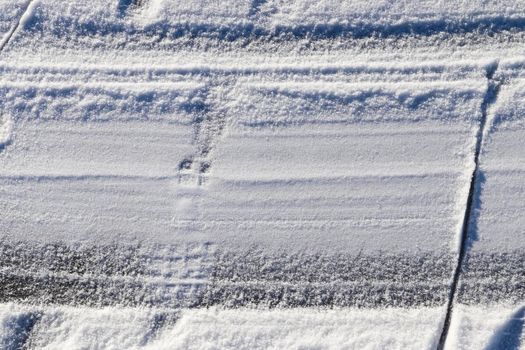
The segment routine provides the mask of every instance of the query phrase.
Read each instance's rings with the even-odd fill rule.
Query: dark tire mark
[[[458,302],[465,305],[477,305],[482,304],[486,305],[508,303],[521,304],[525,298],[525,253],[522,249],[512,252],[496,252],[470,253],[465,259],[458,292]]]

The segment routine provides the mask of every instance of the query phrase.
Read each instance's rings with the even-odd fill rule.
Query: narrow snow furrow
[[[147,37],[156,39],[161,42],[182,41],[185,47],[198,46],[207,43],[211,46],[219,47],[222,42],[226,42],[231,46],[238,47],[268,43],[276,45],[294,43],[305,39],[312,43],[333,40],[376,38],[403,38],[410,36],[422,39],[439,35],[443,35],[474,43],[481,37],[493,38],[498,36],[509,37],[508,32],[512,33],[516,37],[520,37],[521,32],[525,31],[525,17],[521,13],[515,17],[504,17],[497,13],[467,19],[460,17],[456,18],[416,19],[402,23],[372,23],[356,18],[350,23],[342,21],[338,23],[280,23],[274,20],[271,26],[258,26],[256,22],[249,22],[249,15],[241,21],[224,24],[219,23],[193,22],[171,23],[167,25],[163,23],[152,23],[145,33],[139,28],[114,28],[108,29],[107,25],[95,26],[95,32],[100,35],[113,35],[117,32],[130,37],[131,41],[127,46],[132,47],[138,39],[133,40],[133,36],[142,35],[144,42]],[[70,26],[70,30],[77,31],[77,38],[82,36],[82,32],[89,28],[81,28]],[[55,34],[55,41],[63,38],[61,31]],[[37,28],[37,35],[42,28]],[[190,38],[198,41],[192,43]],[[266,20],[271,23],[272,17]],[[475,34],[469,38],[468,34]]]
[[[163,62],[152,65],[145,62],[134,64],[110,63],[86,64],[71,62],[64,63],[56,62],[21,63],[0,62],[0,70],[3,78],[2,85],[6,87],[16,87],[53,88],[66,87],[78,89],[82,86],[101,89],[110,87],[120,89],[126,88],[132,91],[138,91],[154,87],[158,90],[164,91],[179,87],[183,89],[197,88],[200,83],[202,92],[212,85],[209,79],[217,80],[222,76],[226,81],[242,77],[247,80],[252,77],[261,75],[272,78],[283,85],[288,80],[321,85],[325,82],[330,83],[362,84],[372,86],[376,83],[400,83],[416,85],[425,82],[444,85],[471,79],[479,79],[479,73],[474,69],[481,63],[476,60],[468,59],[453,61],[426,60],[422,62],[414,60],[406,62],[391,61],[348,62],[335,53],[335,59],[326,61],[327,57],[306,56],[299,61],[292,58],[273,56],[263,59],[256,55],[223,58],[204,53],[190,61],[185,52],[174,52],[170,54],[177,63]],[[417,82],[409,78],[413,75],[417,75]]]

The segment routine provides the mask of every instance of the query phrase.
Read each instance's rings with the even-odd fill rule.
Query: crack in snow
[[[497,101],[499,92],[504,82],[494,77],[499,65],[499,59],[486,66],[486,76],[488,84],[485,96],[481,105],[481,118],[476,137],[474,160],[474,168],[470,177],[470,182],[468,196],[465,209],[460,237],[460,244],[457,262],[454,272],[447,304],[447,310],[444,321],[442,330],[436,350],[443,350],[445,346],[450,327],[453,310],[453,306],[457,293],[459,280],[468,247],[469,237],[473,233],[468,231],[474,227],[471,223],[472,208],[479,199],[479,190],[477,185],[482,176],[479,166],[479,159],[485,136],[487,136],[491,121],[489,114],[490,107]]]

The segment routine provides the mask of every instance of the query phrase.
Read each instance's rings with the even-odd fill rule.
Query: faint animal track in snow
[[[215,101],[225,101],[225,96],[230,89],[233,82],[229,80],[219,82],[211,81],[204,91],[205,100],[193,122],[194,124],[194,141],[197,148],[194,155],[189,156],[183,159],[178,165],[179,177],[179,182],[192,183],[197,186],[201,186],[205,184],[213,167],[213,160],[212,155],[221,137],[224,133],[227,123],[227,110]]]
[[[212,80],[202,92],[204,96],[204,103],[199,107],[193,120],[194,132],[193,140],[196,148],[193,154],[187,156],[180,161],[177,166],[178,176],[178,185],[176,193],[175,212],[173,223],[177,226],[191,232],[197,228],[199,217],[199,208],[205,185],[213,169],[213,154],[225,130],[227,123],[227,112],[223,104],[226,99],[226,95],[231,88],[233,82],[228,79],[224,81],[216,82]]]

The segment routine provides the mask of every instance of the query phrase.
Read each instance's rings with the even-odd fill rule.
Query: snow
[[[291,348],[434,349],[442,332],[465,219],[470,222],[467,252],[453,309],[447,348],[497,348],[506,333],[517,339],[523,296],[522,219],[524,111],[523,40],[524,3],[424,1],[214,1],[202,0],[38,1],[0,2],[0,169],[0,302],[0,340],[5,348],[60,349],[64,348],[241,349]],[[465,218],[474,173],[473,216]],[[482,137],[478,169],[475,160],[478,137]]]
[[[11,118],[3,116],[2,121],[0,125],[0,147],[3,148],[11,141],[11,137],[13,125]]]
[[[158,311],[110,308],[100,309],[57,307],[44,308],[21,306],[10,304],[3,304],[0,309],[0,317],[2,321],[4,333],[1,340],[7,349],[16,348],[16,344],[12,343],[12,339],[22,338],[24,331],[31,332],[31,340],[27,343],[31,348],[48,350],[55,349],[135,349],[142,348],[149,341],[149,337],[155,335],[151,328],[154,322],[162,313]],[[25,321],[31,319],[32,316],[37,322]]]
[[[212,246],[215,253],[203,252],[196,269],[204,273],[197,281],[173,278],[162,281],[147,273],[135,283],[155,292],[157,303],[211,305],[322,306],[441,306],[445,303],[466,193],[473,144],[487,82],[481,78],[484,65],[452,66],[430,66],[413,73],[398,66],[378,75],[375,68],[355,67],[336,74],[321,72],[261,72],[193,75],[183,82],[180,74],[160,71],[151,79],[139,73],[119,76],[117,82],[109,81],[108,72],[95,72],[95,81],[82,82],[85,72],[57,76],[51,68],[21,70],[8,66],[0,91],[6,97],[2,112],[13,120],[12,141],[0,155],[0,180],[3,195],[1,224],[10,250],[20,245],[37,252],[44,245],[64,245],[88,252],[100,245],[132,246],[144,257],[156,246],[183,250],[190,246]],[[151,304],[145,292],[134,298],[133,278],[112,272],[109,279],[51,269],[36,258],[23,274],[11,269],[12,278],[30,278],[36,286],[23,294],[30,300],[42,301],[48,298],[80,303],[96,305],[120,304],[131,305]],[[303,275],[296,263],[316,271],[310,278],[284,281],[265,274],[244,272],[244,264],[281,264],[291,277]],[[339,281],[328,281],[326,267],[338,261],[353,261],[354,270],[338,265]],[[88,280],[107,289],[123,288],[121,293],[98,292],[93,296]],[[394,270],[387,273],[371,262],[375,258]],[[220,272],[224,269],[245,277],[240,282]],[[69,293],[66,281],[77,284],[79,293]],[[108,257],[108,264],[120,264],[125,257]],[[175,275],[179,265],[166,267]],[[424,256],[426,270],[419,270]],[[265,287],[275,294],[264,294]]]

